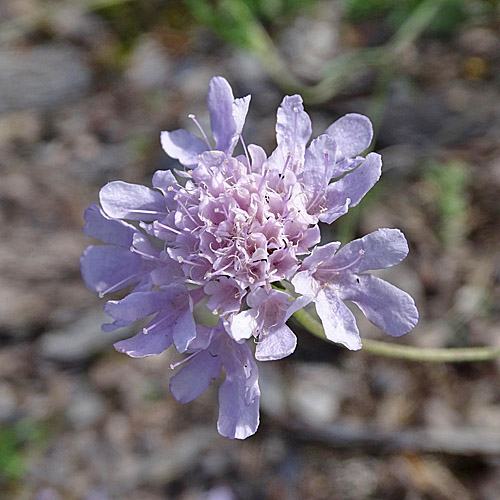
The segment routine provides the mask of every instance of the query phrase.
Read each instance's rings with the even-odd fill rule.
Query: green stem
[[[397,345],[380,341],[370,340],[363,340],[363,351],[376,355],[413,361],[428,362],[467,362],[492,360],[500,358],[500,347],[495,347],[447,348],[420,348],[411,346]],[[306,310],[302,309],[293,314],[294,319],[305,329],[314,335],[324,340],[327,340],[321,323],[313,317]]]

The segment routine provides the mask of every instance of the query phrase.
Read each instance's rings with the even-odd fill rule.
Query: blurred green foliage
[[[464,163],[460,161],[450,161],[445,163],[432,162],[425,166],[424,171],[424,176],[430,187],[433,194],[434,209],[439,220],[439,238],[444,245],[455,245],[461,243],[466,236],[467,226],[467,218],[469,211],[469,206],[467,192],[469,178],[468,174],[469,170],[468,166]]]
[[[390,28],[395,29],[399,28],[418,6],[426,0],[340,0],[344,7],[348,19],[353,22],[361,22],[375,18],[384,21]],[[465,22],[474,17],[491,15],[498,8],[499,0],[440,0],[441,4],[440,12],[428,26],[428,32],[434,35],[447,36],[452,34]]]
[[[20,480],[24,477],[26,466],[26,456],[29,450],[37,450],[44,446],[48,439],[49,435],[47,427],[43,424],[32,419],[23,419],[9,426],[0,427],[0,489],[3,484],[7,484],[12,481]]]

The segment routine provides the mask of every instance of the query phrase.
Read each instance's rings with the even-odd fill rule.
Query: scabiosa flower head
[[[338,250],[340,243],[332,243],[310,250],[320,242],[319,222],[331,223],[356,205],[381,176],[381,157],[375,153],[359,156],[370,145],[373,130],[367,117],[355,114],[345,115],[309,144],[312,124],[298,95],[285,97],[278,111],[276,130],[277,147],[269,157],[261,147],[243,142],[242,131],[251,96],[235,99],[227,80],[216,76],[209,85],[208,100],[213,143],[192,114],[202,138],[183,130],[161,133],[163,150],[183,165],[176,178],[171,171],[157,171],[152,178],[152,188],[118,181],[109,183],[100,190],[100,206],[93,205],[85,212],[85,234],[101,239],[106,245],[88,247],[80,261],[85,284],[103,296],[134,284],[131,293],[121,300],[110,300],[104,308],[114,321],[102,326],[107,332],[150,316],[150,323],[133,337],[114,344],[117,349],[135,358],[158,354],[172,346],[188,356],[171,367],[183,366],[171,380],[171,393],[184,404],[200,395],[224,368],[226,378],[219,390],[220,411],[217,430],[224,436],[242,439],[256,432],[259,419],[258,369],[247,339],[255,340],[255,357],[258,361],[277,360],[294,352],[298,340],[286,322],[294,312],[313,301],[329,339],[357,350],[361,345],[354,318],[342,301],[354,301],[371,321],[391,335],[403,335],[415,325],[418,315],[412,300],[406,293],[362,271],[388,267],[404,259],[408,250],[404,236],[397,230],[379,230]],[[192,308],[201,301],[220,319],[214,328],[196,324]],[[276,284],[291,281],[297,295],[276,289]],[[243,154],[233,155],[239,141]]]

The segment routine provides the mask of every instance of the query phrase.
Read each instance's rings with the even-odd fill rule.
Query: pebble
[[[340,50],[339,41],[339,21],[340,17],[338,9],[334,8],[328,3],[318,4],[312,17],[299,16],[282,34],[279,44],[281,49],[290,62],[290,67],[293,73],[308,79],[314,79],[319,77],[327,64],[331,61]]]
[[[0,102],[0,114],[12,111],[28,109],[45,110],[57,107],[84,96],[90,90],[91,76],[90,70],[81,53],[73,48],[55,45],[47,45],[26,49],[18,49],[0,50],[0,94],[2,98]]]
[[[10,386],[6,384],[2,384],[0,387],[0,424],[7,422],[16,415],[16,411],[17,405],[16,397],[14,392]]]
[[[132,326],[124,328],[112,333],[103,333],[100,328],[101,323],[110,322],[111,318],[102,311],[98,310],[92,310],[65,328],[58,330],[49,332],[42,336],[39,342],[39,350],[43,358],[53,361],[64,363],[73,363],[85,361],[111,346],[115,342],[122,338],[130,336],[139,329]]]
[[[72,392],[71,398],[66,409],[66,416],[72,426],[76,430],[81,430],[90,427],[100,419],[105,414],[105,405],[102,398],[98,393],[87,387],[77,386]]]
[[[148,36],[144,36],[138,42],[132,54],[127,72],[127,76],[130,82],[136,87],[141,90],[150,90],[165,87],[172,71],[171,63],[163,46],[154,39]]]
[[[345,374],[339,370],[327,365],[309,363],[297,365],[296,374],[291,385],[290,402],[291,407],[295,414],[305,423],[318,424],[330,423],[334,421],[339,411],[344,391],[346,390],[345,379]]]

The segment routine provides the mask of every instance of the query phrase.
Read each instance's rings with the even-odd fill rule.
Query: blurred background
[[[347,111],[368,114],[376,128],[375,150],[383,154],[385,175],[360,205],[333,225],[328,236],[345,242],[381,227],[401,227],[410,242],[410,257],[386,274],[391,282],[414,295],[422,317],[417,329],[396,343],[430,347],[500,346],[500,9],[498,0],[65,0],[0,0],[0,499],[52,500],[498,500],[500,496],[500,363],[496,361],[442,365],[380,358],[365,352],[351,353],[300,331],[297,353],[284,361],[260,364],[262,397],[261,425],[257,434],[243,442],[231,441],[217,435],[217,384],[188,406],[176,402],[168,391],[172,353],[138,361],[116,353],[110,344],[117,338],[100,331],[104,303],[82,285],[78,267],[79,256],[90,241],[82,235],[84,208],[98,200],[98,190],[106,182],[117,179],[148,184],[154,171],[176,166],[159,148],[159,131],[182,127],[195,131],[186,114],[195,113],[203,124],[209,123],[204,102],[210,77],[225,75],[238,96],[253,94],[244,135],[247,143],[262,144],[270,154],[275,144],[275,112],[284,94],[301,92],[313,121],[314,137]],[[360,318],[362,337],[382,339],[384,335]]]

